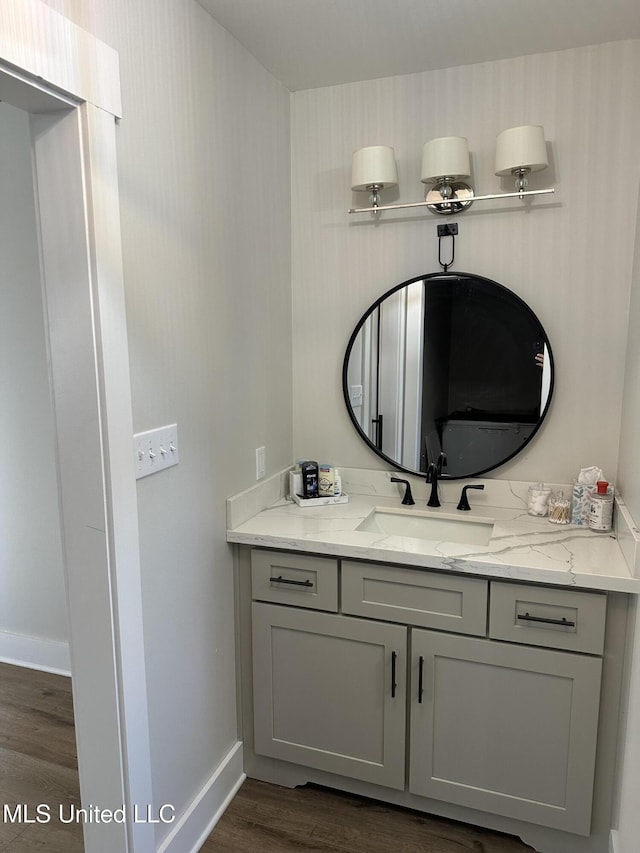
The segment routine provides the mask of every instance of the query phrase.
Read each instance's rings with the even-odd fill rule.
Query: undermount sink
[[[376,508],[355,528],[359,531],[372,532],[388,536],[400,536],[435,541],[442,541],[473,545],[488,545],[493,532],[494,520],[485,518],[460,518],[456,516],[443,514],[430,514],[426,512]]]

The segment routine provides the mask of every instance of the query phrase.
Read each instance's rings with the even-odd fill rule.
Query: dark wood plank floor
[[[375,801],[311,786],[289,789],[247,779],[202,848],[200,853],[391,853],[526,853],[532,850],[519,839],[379,803]],[[0,820],[0,853],[83,853],[82,828],[78,823],[64,824],[55,818],[61,805],[68,812],[70,804],[80,805],[71,686],[68,678],[0,663],[0,802],[12,808],[21,803],[33,811],[39,803],[51,806],[51,822],[30,824]]]
[[[532,848],[513,837],[399,808],[389,806],[367,799],[311,786],[288,789],[248,779],[245,782],[199,853],[322,853],[531,853]]]
[[[79,805],[79,789],[71,685],[71,680],[65,677],[0,663],[0,804],[9,806],[13,815],[16,805],[26,806],[28,817],[34,817],[37,805],[49,805],[51,820],[47,823],[12,822],[2,819],[4,812],[0,813],[0,852],[5,853],[35,853],[40,850],[49,853],[83,853],[82,827],[78,824],[63,824],[57,819],[61,805],[68,816],[70,804]]]

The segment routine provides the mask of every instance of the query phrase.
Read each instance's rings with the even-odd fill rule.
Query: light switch
[[[177,424],[170,425],[139,433],[134,435],[134,460],[136,479],[155,473],[177,464],[179,460],[179,454]]]
[[[349,397],[352,407],[361,406],[363,403],[363,385],[351,385],[349,389]]]

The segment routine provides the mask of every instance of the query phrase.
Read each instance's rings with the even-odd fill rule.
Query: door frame
[[[133,426],[122,261],[116,152],[116,121],[121,115],[117,53],[38,0],[4,0],[0,6],[0,99],[29,112],[44,303],[57,440],[58,481],[69,623],[75,721],[82,806],[103,809],[125,808],[126,822],[84,822],[85,853],[149,853],[155,849],[153,823],[133,821],[135,807],[144,816],[153,804],[144,652],[136,486],[132,444]]]

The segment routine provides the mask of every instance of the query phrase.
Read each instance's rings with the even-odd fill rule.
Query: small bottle
[[[334,471],[333,466],[326,464],[320,464],[318,471],[318,494],[323,497],[330,496],[334,496]]]
[[[318,497],[318,463],[314,461],[305,461],[301,463],[301,470],[303,494],[304,498],[310,499]]]
[[[613,493],[608,490],[608,481],[597,481],[597,492],[592,495],[589,508],[588,525],[590,529],[600,532],[606,532],[610,531],[612,527],[613,509]]]

